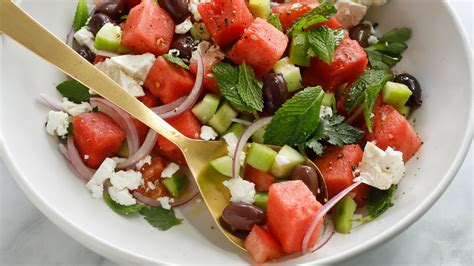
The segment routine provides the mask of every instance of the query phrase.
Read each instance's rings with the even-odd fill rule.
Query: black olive
[[[110,18],[118,20],[127,13],[127,8],[124,0],[106,0],[101,2],[95,7],[94,14],[102,13],[110,17]]]
[[[422,89],[420,84],[417,79],[413,76],[409,74],[405,73],[398,75],[394,78],[394,82],[404,84],[413,92],[406,105],[415,109],[421,106],[422,104]]]
[[[287,99],[288,95],[288,91],[286,82],[281,74],[270,73],[266,76],[264,80],[263,91],[264,103],[265,111],[270,114],[274,114],[283,104]]]
[[[104,25],[108,23],[113,23],[110,17],[106,15],[101,13],[96,13],[98,14],[94,14],[90,19],[87,26],[94,35],[95,36]]]
[[[82,46],[77,52],[84,58],[90,62],[92,63],[94,61],[95,57],[95,56],[88,47],[84,46]]]
[[[366,24],[361,23],[351,29],[349,35],[352,40],[356,40],[361,46],[365,48],[369,46],[369,38],[371,35],[371,26]]]
[[[183,58],[188,60],[191,59],[192,53],[195,47],[197,47],[198,42],[194,40],[191,36],[187,35],[176,35],[171,44],[170,49],[174,49],[179,51],[179,57]]]
[[[232,232],[239,231],[250,231],[255,224],[260,225],[265,224],[265,214],[263,210],[256,206],[251,204],[241,203],[229,203],[224,210],[221,218],[221,222],[225,228]]]
[[[174,22],[178,24],[182,22],[188,17],[190,16],[190,12],[188,6],[188,1],[186,0],[158,0],[158,2],[161,8],[165,9],[174,21]]]

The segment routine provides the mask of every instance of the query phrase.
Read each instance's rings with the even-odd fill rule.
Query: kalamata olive
[[[175,49],[179,51],[179,57],[189,60],[190,59],[192,55],[193,49],[197,46],[198,42],[194,40],[191,36],[187,35],[176,35],[171,44],[170,49]]]
[[[416,109],[422,105],[422,89],[420,84],[417,79],[413,76],[409,74],[405,73],[398,75],[394,78],[394,82],[405,84],[413,93],[409,99],[406,105]]]
[[[264,82],[263,88],[264,106],[266,111],[270,114],[274,114],[278,108],[280,108],[287,99],[288,95],[288,91],[286,82],[281,74],[270,73],[265,77]]]
[[[96,35],[101,28],[106,24],[108,23],[112,23],[112,19],[108,16],[104,14],[100,13],[96,13],[98,14],[94,14],[90,19],[87,26],[88,26],[91,32],[95,35]]]
[[[186,18],[190,16],[190,12],[188,6],[188,1],[186,0],[158,0],[159,5],[168,12],[169,15],[171,16],[175,23],[179,24],[179,23],[183,22]]]
[[[94,14],[101,13],[106,15],[113,19],[121,19],[119,18],[126,14],[127,10],[127,8],[124,0],[104,0],[97,5],[95,9]]]
[[[318,177],[317,173],[315,169],[309,166],[301,165],[297,165],[299,166],[296,166],[292,173],[291,178],[293,180],[302,180],[315,196],[319,195],[318,194]]]
[[[227,205],[223,212],[221,222],[223,223],[224,227],[233,232],[241,230],[242,231],[250,231],[255,224],[260,225],[265,224],[265,216],[264,211],[256,206],[251,204],[241,203],[234,203],[232,202]]]
[[[84,58],[90,62],[92,63],[94,61],[95,57],[95,56],[88,47],[84,46],[82,46],[77,52]]]
[[[369,46],[369,38],[371,35],[371,26],[367,24],[361,23],[351,29],[349,35],[352,40],[356,40],[361,46],[365,48]]]

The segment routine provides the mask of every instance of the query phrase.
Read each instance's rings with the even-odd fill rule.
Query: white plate
[[[56,94],[54,86],[66,78],[54,68],[31,54],[8,38],[0,37],[1,65],[1,131],[2,155],[8,167],[27,196],[45,215],[70,235],[93,250],[117,262],[190,264],[188,263],[214,264],[245,263],[250,262],[250,257],[228,243],[213,226],[212,221],[203,204],[194,202],[179,210],[179,215],[185,219],[184,224],[165,232],[157,231],[140,218],[124,218],[114,213],[101,201],[92,199],[82,183],[67,166],[56,148],[56,141],[45,133],[44,126],[47,109],[37,102],[38,93]],[[425,143],[416,157],[408,165],[408,174],[402,182],[396,195],[394,207],[376,221],[353,229],[351,235],[336,235],[329,244],[317,253],[300,257],[292,257],[291,263],[332,263],[355,255],[392,237],[408,227],[427,211],[448,186],[458,169],[467,151],[472,134],[472,78],[471,55],[467,41],[456,18],[447,3],[437,0],[408,1],[404,0],[391,0],[388,5],[372,10],[374,20],[379,22],[382,32],[397,26],[410,26],[415,33],[401,64],[396,67],[398,71],[406,71],[416,76],[423,86],[424,103],[422,108],[416,112],[414,125]],[[58,36],[65,36],[70,28],[76,1],[60,0],[25,0],[19,2],[31,14]]]

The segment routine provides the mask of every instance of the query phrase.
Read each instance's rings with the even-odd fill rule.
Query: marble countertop
[[[438,202],[422,218],[403,233],[385,244],[342,263],[339,265],[399,265],[403,264],[448,265],[474,265],[474,217],[473,172],[474,166],[473,147],[471,147],[469,154],[453,182]],[[6,168],[2,160],[0,160],[0,233],[0,265],[16,265],[20,264],[39,265],[117,265],[93,252],[67,235],[45,217],[26,197],[15,182]],[[471,44],[474,44],[473,20],[474,14],[474,0],[449,0],[453,5],[471,39]],[[449,208],[449,216],[445,215]]]

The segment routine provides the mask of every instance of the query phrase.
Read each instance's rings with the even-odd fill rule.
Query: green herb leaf
[[[275,115],[265,131],[264,137],[265,143],[277,145],[281,146],[286,145],[295,146],[305,142],[314,133],[318,126],[320,109],[324,94],[321,87],[310,87],[296,94],[291,99],[284,103],[282,107],[278,109]]]
[[[264,106],[263,100],[262,89],[258,84],[254,73],[253,69],[244,62],[243,64],[239,66],[239,75],[237,87],[237,90],[244,103],[249,107],[257,111],[262,111]]]
[[[399,62],[400,62],[402,58],[402,54],[408,47],[406,43],[411,37],[412,33],[409,28],[404,27],[402,28],[396,28],[382,36],[377,43],[370,46],[365,49],[367,53],[372,69],[388,70]]]
[[[391,207],[393,206],[392,200],[394,192],[396,191],[397,187],[396,185],[392,185],[388,190],[379,190],[375,188],[372,188],[369,194],[367,207],[368,215],[355,221],[362,222],[369,222],[375,219],[381,215],[385,212]]]
[[[73,124],[71,121],[68,125],[67,131],[67,135],[68,135],[72,134],[73,130]]]
[[[173,226],[181,224],[182,220],[177,218],[176,217],[173,209],[168,210],[161,207],[145,207],[140,210],[140,213],[145,216],[145,220],[149,222],[152,226],[164,231],[169,229]]]
[[[396,28],[389,32],[385,34],[379,39],[379,43],[386,43],[384,42],[393,43],[403,43],[407,41],[411,38],[412,34],[412,33],[411,29],[404,27],[400,28]]]
[[[277,14],[271,13],[268,18],[267,21],[268,23],[272,25],[280,31],[284,32],[283,31],[283,27],[280,20],[279,16]]]
[[[74,19],[73,23],[74,31],[77,31],[87,24],[86,23],[89,18],[89,12],[87,4],[87,0],[79,0],[77,5],[76,7]]]
[[[315,138],[311,139],[306,143],[306,145],[307,147],[313,150],[316,154],[316,155],[321,156],[324,154],[324,147],[320,142],[320,141]]]
[[[341,42],[344,36],[345,32],[344,30],[333,30],[326,26],[320,26],[322,27],[317,27],[308,31],[307,36],[309,46],[308,55],[310,57],[317,57],[327,64],[331,64],[334,60],[334,52],[336,48]]]
[[[323,22],[327,21],[330,17],[335,15],[337,11],[333,4],[328,3],[324,3],[314,9],[301,17],[296,21],[288,31],[287,35],[291,35],[294,32],[301,32],[314,25]]]
[[[170,54],[165,54],[164,53],[163,58],[170,62],[175,64],[187,70],[189,70],[189,66],[185,64],[183,60],[181,58],[174,56]]]
[[[120,19],[125,20],[129,19],[128,18],[128,14],[121,16]]]
[[[368,88],[373,86],[376,87],[383,87],[387,81],[392,80],[392,75],[384,70],[377,70],[369,69],[364,72],[351,86],[346,96],[345,108],[348,113],[352,112],[356,107],[363,103],[365,96],[365,92]]]
[[[113,210],[117,213],[123,215],[127,215],[136,214],[140,212],[144,207],[145,209],[145,205],[137,204],[126,206],[120,204],[114,201],[108,193],[104,191],[103,196],[103,198],[106,204]]]
[[[373,108],[375,104],[377,98],[379,94],[382,89],[383,85],[381,86],[370,86],[364,93],[364,99],[365,97],[364,106],[364,118],[369,132],[372,132]]]
[[[89,89],[77,81],[75,80],[68,80],[63,82],[56,87],[59,92],[65,97],[67,98],[71,101],[75,103],[79,104],[82,102],[89,102],[91,96],[89,92]]]
[[[239,77],[239,68],[226,63],[217,63],[213,68],[213,73],[216,80],[221,93],[235,108],[243,112],[251,112],[252,110],[245,103],[240,96],[237,90],[237,86]]]

